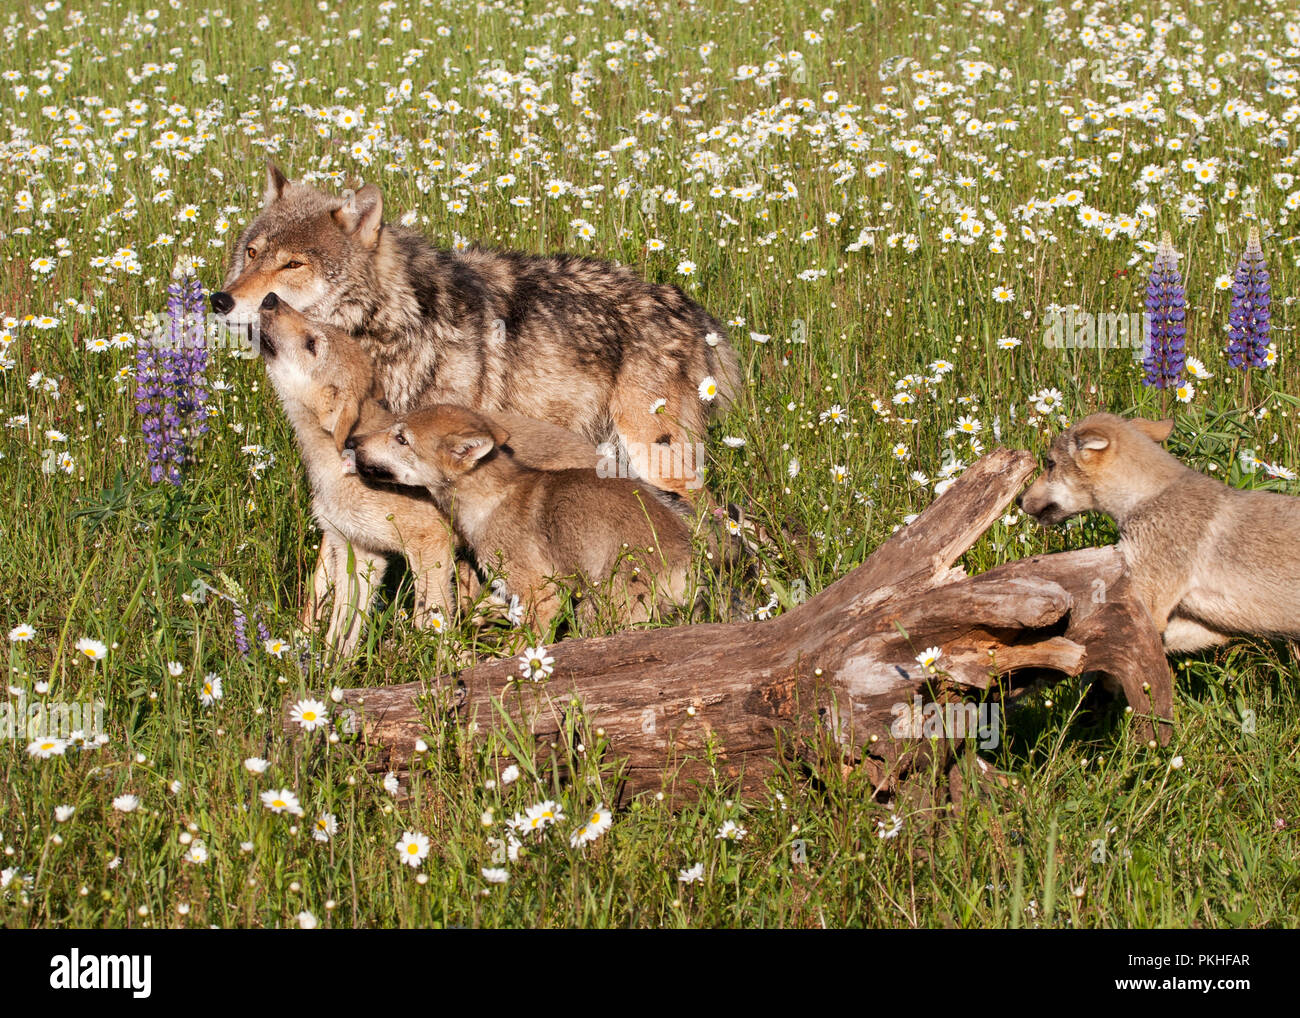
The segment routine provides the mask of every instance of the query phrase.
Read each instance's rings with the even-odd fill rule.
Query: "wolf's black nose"
[[[232,311],[235,305],[235,299],[225,292],[216,292],[211,295],[210,301],[213,309],[218,314],[227,314]]]
[[[273,311],[278,307],[280,302],[276,293],[270,291],[264,298],[261,304],[262,310]]]
[[[355,450],[357,447],[357,441],[355,435],[350,435],[345,442],[344,448],[348,450]]]

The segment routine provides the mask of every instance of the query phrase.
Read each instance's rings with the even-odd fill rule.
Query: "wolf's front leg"
[[[327,640],[342,655],[346,656],[352,652],[359,636],[363,617],[370,605],[376,587],[382,582],[387,566],[387,560],[384,554],[355,546],[344,545],[336,549],[334,599],[330,625],[326,635]],[[349,549],[352,553],[351,569],[349,567]]]
[[[300,612],[299,618],[304,627],[308,629],[314,628],[324,614],[324,606],[329,597],[333,583],[339,544],[341,537],[330,530],[323,530],[317,561],[311,578],[308,583],[306,600]]]
[[[455,605],[452,594],[452,576],[455,570],[454,550],[450,532],[442,523],[433,522],[420,535],[414,535],[406,549],[407,558],[413,577],[415,601],[414,622],[419,629],[427,627],[432,615],[440,613],[449,621],[453,618]]]
[[[1163,643],[1166,654],[1189,653],[1228,642],[1230,636],[1211,629],[1192,619],[1173,614],[1169,619],[1163,633]]]

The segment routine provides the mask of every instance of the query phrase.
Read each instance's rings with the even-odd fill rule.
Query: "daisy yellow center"
[[[281,808],[285,807],[286,805],[285,801],[281,799],[275,799],[272,804],[273,806]]]
[[[48,742],[42,744],[41,747],[42,750],[51,750],[55,747],[53,743]]]
[[[408,846],[408,853],[413,855],[418,854],[419,850],[418,844],[413,843]]]
[[[316,718],[316,712],[309,710],[302,712],[302,720],[309,721],[314,721]]]

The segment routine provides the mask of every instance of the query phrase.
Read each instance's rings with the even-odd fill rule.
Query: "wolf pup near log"
[[[264,298],[260,308],[260,350],[269,376],[294,430],[313,493],[313,512],[323,532],[321,552],[301,618],[306,625],[316,623],[332,590],[334,598],[327,639],[343,653],[349,653],[358,638],[361,618],[385,572],[388,554],[406,556],[414,579],[416,625],[428,625],[436,612],[451,613],[450,580],[455,560],[448,522],[423,489],[366,485],[340,456],[352,428],[380,429],[394,419],[373,397],[373,364],[357,342],[341,329],[309,320],[272,293]],[[510,427],[522,458],[539,466],[595,468],[599,453],[585,440],[556,426],[512,415],[499,415],[494,425]],[[348,570],[350,544],[355,567]]]
[[[1187,467],[1159,446],[1172,432],[1173,421],[1156,422],[1095,413],[1056,437],[1047,456],[1047,468],[1021,497],[1022,509],[1046,527],[1086,511],[1100,511],[1115,519],[1135,590],[1162,636],[1167,653],[1188,652],[1224,643],[1234,634],[1300,639],[1300,498],[1270,492],[1237,490]]]
[[[626,267],[568,255],[542,256],[478,249],[459,252],[435,249],[421,233],[383,222],[383,199],[374,184],[341,198],[289,180],[269,163],[263,209],[237,243],[222,291],[212,294],[212,308],[232,327],[253,322],[263,299],[271,290],[300,311],[352,333],[375,362],[378,380],[391,409],[399,413],[440,403],[516,412],[578,432],[595,444],[617,437],[623,445],[631,473],[687,499],[699,485],[699,460],[710,412],[731,400],[739,384],[738,361],[721,324],[674,286],[651,284]]]
[[[544,633],[560,609],[560,584],[573,580],[585,591],[599,590],[612,579],[611,602],[626,624],[647,621],[659,605],[681,605],[687,593],[691,547],[688,528],[680,515],[662,504],[652,488],[624,478],[600,478],[593,468],[546,471],[525,466],[508,448],[513,439],[500,423],[465,407],[442,405],[408,414],[383,431],[351,438],[358,472],[365,478],[425,488],[485,569],[500,564],[508,590],[523,602],[527,621]]]

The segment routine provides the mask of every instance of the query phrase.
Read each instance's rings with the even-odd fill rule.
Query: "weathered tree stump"
[[[914,521],[887,540],[865,562],[806,602],[770,621],[688,625],[561,642],[549,648],[555,671],[545,683],[520,683],[517,657],[494,661],[421,683],[344,691],[343,706],[364,743],[375,750],[370,767],[404,773],[418,739],[438,723],[430,704],[440,704],[480,730],[501,724],[503,711],[541,744],[564,742],[565,713],[576,699],[589,726],[603,730],[609,754],[626,760],[620,800],[647,790],[690,796],[694,782],[717,773],[738,783],[741,793],[756,790],[779,763],[778,753],[813,769],[863,767],[879,790],[889,791],[911,771],[951,764],[960,738],[928,738],[910,704],[954,702],[979,694],[1006,703],[1037,684],[1097,672],[1121,688],[1137,716],[1136,737],[1167,741],[1172,720],[1172,680],[1159,637],[1143,607],[1132,598],[1123,559],[1114,546],[1034,557],[969,577],[953,564],[1002,513],[1035,468],[1029,453],[1000,449],[980,459]],[[919,652],[935,645],[943,652],[933,673],[916,662]]]

